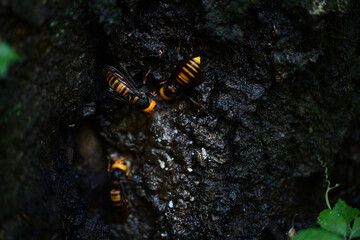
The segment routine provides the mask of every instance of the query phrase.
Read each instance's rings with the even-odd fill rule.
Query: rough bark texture
[[[140,0],[44,1],[0,0],[0,38],[13,45],[23,58],[22,62],[13,65],[6,79],[0,80],[1,108],[0,215],[0,239],[284,239],[296,212],[295,227],[301,229],[314,223],[318,212],[324,207],[324,175],[318,159],[328,163],[332,178],[342,184],[341,190],[335,191],[332,199],[342,197],[359,208],[359,179],[354,176],[359,169],[358,146],[359,140],[360,8],[358,1],[290,1],[243,0],[239,1],[166,1]],[[145,91],[157,91],[162,81],[166,80],[179,60],[201,55],[202,67],[211,62],[205,73],[205,82],[171,102],[165,102],[157,95],[158,111],[150,115],[143,114],[133,107],[115,100],[109,95],[103,67],[110,64],[119,68],[121,63],[125,65],[136,82]],[[131,202],[131,213],[128,218],[119,218],[111,207],[108,195],[107,155],[115,152],[131,161],[132,169],[126,186]],[[142,77],[151,69],[145,84]]]

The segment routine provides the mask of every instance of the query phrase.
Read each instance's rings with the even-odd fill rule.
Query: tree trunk
[[[360,57],[360,7],[358,1],[318,1],[326,5],[294,1],[239,0],[219,1],[148,1],[142,0],[42,1],[0,0],[0,39],[11,44],[22,57],[22,61],[13,64],[6,78],[0,79],[1,175],[0,239],[284,239],[296,213],[295,226],[297,230],[314,224],[318,212],[325,208],[324,194],[326,187],[324,169],[319,162],[328,163],[331,180],[340,182],[343,186],[330,197],[332,204],[339,196],[349,201],[359,195],[360,180],[353,176],[359,168],[359,160],[350,154],[357,154],[358,133]],[[139,89],[145,93],[156,92],[157,111],[145,115],[133,105],[115,99],[109,94],[105,68],[109,64],[124,72],[121,66],[125,66]],[[204,71],[205,81],[200,85],[182,92],[173,101],[164,101],[158,93],[162,83],[168,79],[180,60],[201,56],[201,68],[209,65]],[[124,185],[130,201],[130,214],[126,217],[117,215],[110,202],[109,191],[108,157],[114,152],[131,163],[131,170]]]

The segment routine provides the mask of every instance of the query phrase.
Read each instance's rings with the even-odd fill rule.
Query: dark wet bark
[[[341,197],[359,208],[359,179],[354,176],[359,168],[358,149],[359,113],[360,7],[357,1],[342,1],[337,5],[328,0],[324,8],[301,1],[147,1],[143,0],[43,1],[0,0],[0,38],[13,45],[23,57],[23,61],[12,66],[6,79],[0,80],[1,92],[0,178],[1,184],[0,238],[9,239],[262,239],[283,239],[296,213],[295,229],[307,227],[314,223],[318,212],[324,208],[325,178],[318,159],[328,162],[330,178],[342,184],[341,189],[333,192],[331,201]],[[171,102],[165,102],[157,95],[158,111],[150,115],[141,114],[136,108],[115,100],[107,94],[107,84],[103,67],[110,64],[119,68],[122,62],[143,91],[158,91],[160,83],[168,78],[179,60],[201,55],[202,66],[212,63],[205,73],[205,82]],[[118,217],[111,208],[108,193],[107,155],[115,152],[131,161],[132,168],[126,187],[131,203],[131,215],[126,219]],[[145,84],[142,77],[151,69]]]

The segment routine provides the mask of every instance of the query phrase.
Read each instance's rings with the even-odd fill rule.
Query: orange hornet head
[[[125,161],[121,160],[114,160],[116,161],[112,164],[111,168],[114,169],[118,169],[122,171],[126,171],[127,169],[127,165]]]
[[[156,103],[154,100],[150,100],[150,102],[149,106],[145,109],[142,110],[142,112],[147,113],[151,113],[155,111]]]
[[[160,91],[158,92],[160,92],[160,96],[166,101],[168,101],[172,99],[172,98],[167,96],[164,92],[164,87],[165,86],[161,87]]]

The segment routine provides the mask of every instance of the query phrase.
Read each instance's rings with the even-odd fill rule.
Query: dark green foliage
[[[0,78],[4,78],[6,76],[8,69],[13,62],[16,61],[21,60],[20,55],[17,54],[9,44],[2,42],[0,42]]]
[[[360,210],[352,207],[348,206],[345,201],[339,199],[334,208],[325,210],[320,213],[317,222],[320,225],[321,229],[311,228],[298,232],[300,233],[293,240],[329,240],[354,239],[360,236],[360,217],[359,219]]]
[[[323,229],[310,228],[306,230],[299,233],[293,240],[343,240],[343,238],[342,238],[337,235],[327,231]]]

